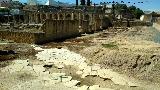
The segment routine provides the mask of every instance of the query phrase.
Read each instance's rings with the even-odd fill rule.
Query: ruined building
[[[85,6],[76,8],[76,9],[73,7],[68,8],[51,6],[45,5],[26,5],[23,9],[24,17],[23,15],[24,19],[21,29],[21,30],[16,29],[11,32],[6,31],[0,32],[0,35],[2,35],[0,38],[7,39],[11,39],[17,42],[34,43],[42,43],[52,41],[56,39],[60,39],[64,38],[73,37],[81,34],[82,33],[89,33],[97,31],[102,29],[102,25],[107,26],[106,21],[103,20],[105,16],[105,14],[103,10],[103,7],[99,6],[95,7],[96,6]],[[85,5],[85,0],[82,0],[81,3]],[[32,29],[26,27],[31,27],[29,26],[36,27]],[[89,5],[90,0],[87,0],[88,4],[86,5]]]

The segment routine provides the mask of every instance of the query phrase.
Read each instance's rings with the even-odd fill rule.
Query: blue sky
[[[152,10],[156,11],[160,11],[160,0],[115,0],[113,1],[119,2],[123,1],[127,3],[128,1],[132,3],[128,4],[129,5],[134,5],[134,3],[136,3],[135,6],[136,6],[144,10],[149,11],[147,10],[154,11]],[[71,3],[75,3],[76,0],[56,0],[54,1],[66,2]],[[93,0],[91,1],[97,3],[102,2],[109,2],[114,0]],[[36,0],[42,2],[48,1],[46,0]],[[28,0],[21,0],[19,1],[25,2]],[[143,4],[139,4],[138,2],[145,2]]]

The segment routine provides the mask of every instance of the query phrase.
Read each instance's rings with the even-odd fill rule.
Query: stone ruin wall
[[[45,37],[46,41],[52,41],[56,39],[60,39],[65,38],[72,37],[76,36],[80,34],[79,29],[79,21],[75,20],[51,20],[47,19],[43,25],[42,28],[45,33]]]
[[[147,24],[147,22],[137,21],[130,21],[129,23],[130,27],[137,26],[146,26]],[[122,23],[117,21],[118,22],[113,22],[113,26],[115,27],[119,27],[124,26],[122,27],[127,27],[127,21],[124,22],[124,20]]]
[[[88,27],[88,22],[82,21],[81,25],[83,26],[81,27],[79,27],[79,21],[77,20],[53,20],[47,19],[44,24],[43,24],[41,28],[43,30],[43,34],[42,32],[38,33],[31,32],[19,31],[0,31],[0,38],[3,39],[12,40],[18,43],[31,43],[29,44],[33,43],[40,44],[56,40],[57,39],[62,39],[66,38],[73,37],[77,36],[81,34],[80,30],[81,28],[84,33],[85,32],[87,31],[83,31],[84,27],[86,30]]]
[[[37,43],[41,42],[41,38],[42,40],[44,36],[44,33],[38,33],[24,32],[20,32],[6,31],[0,31],[0,38],[2,39],[13,40],[14,42],[21,43],[28,43],[32,44],[30,43],[34,44],[32,43]]]
[[[43,12],[27,12],[26,10],[25,15],[25,23],[36,23],[34,24],[44,23],[44,21],[49,19],[50,20],[55,20],[53,21],[60,20],[77,20],[79,21],[79,25],[77,25],[83,27],[84,32],[95,31],[101,29],[100,26],[102,26],[102,19],[104,18],[102,18],[104,15],[100,13],[101,14],[95,13],[90,13],[76,12],[78,11],[72,12],[60,12],[56,13],[50,12],[45,13]],[[89,23],[89,26],[87,26],[83,24],[86,23],[88,25]]]
[[[19,43],[36,43],[36,44],[48,42],[52,41],[56,39],[59,39],[73,37],[80,35],[82,33],[88,33],[93,32],[97,30],[101,29],[102,23],[102,18],[100,18],[104,15],[100,14],[87,13],[73,12],[69,12],[61,13],[63,12],[55,13],[48,13],[38,12],[40,13],[34,12],[25,12],[25,23],[30,24],[43,24],[41,28],[42,29],[44,33],[18,32],[4,31],[0,31],[0,38],[5,39],[12,40]]]

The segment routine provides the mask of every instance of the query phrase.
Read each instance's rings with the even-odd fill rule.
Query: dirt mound
[[[95,47],[91,47],[86,49],[85,48],[82,52],[81,50],[82,55],[88,58],[89,59],[88,63],[92,64],[94,63],[101,64],[101,66],[107,68],[111,68],[119,72],[124,73],[129,75],[143,80],[147,80],[151,81],[160,82],[160,55],[148,54],[141,53],[127,52],[119,50],[109,49],[105,49],[98,47],[100,48]]]
[[[38,51],[35,51],[33,47],[31,45],[27,44],[20,43],[22,44],[18,43],[8,43],[4,44],[0,44],[0,62],[3,61],[9,60],[20,59],[26,59],[30,58],[35,59],[36,58],[35,55]]]

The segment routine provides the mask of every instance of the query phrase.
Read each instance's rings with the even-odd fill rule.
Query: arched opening
[[[65,18],[67,20],[71,20],[71,15],[69,14],[67,14]]]
[[[61,20],[63,20],[63,15],[61,13],[59,16],[60,21]]]
[[[33,23],[34,21],[34,14],[31,14],[30,17],[30,23]],[[16,22],[18,22],[18,17],[16,16],[14,17]]]
[[[44,14],[42,14],[42,20],[45,20],[46,19],[46,15]]]
[[[40,14],[37,14],[37,23],[40,23]]]
[[[49,19],[52,19],[52,14],[50,14],[49,17]]]
[[[57,14],[54,14],[53,17],[54,20],[57,20],[58,18]]]
[[[108,27],[112,27],[112,23],[110,18],[108,17],[103,17],[102,22],[102,29],[107,29]]]

